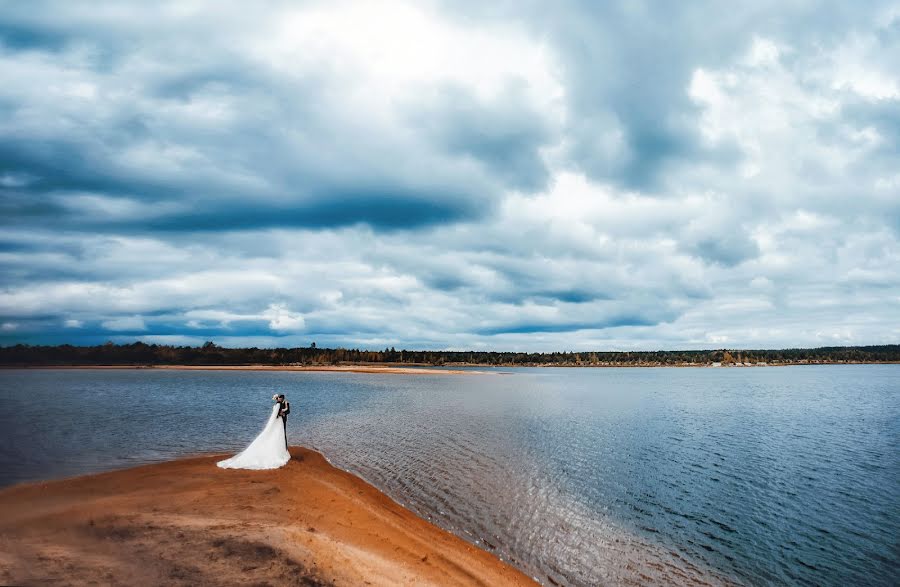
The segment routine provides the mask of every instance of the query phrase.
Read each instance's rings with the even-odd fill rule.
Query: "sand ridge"
[[[37,584],[312,585],[534,585],[533,580],[482,550],[416,516],[358,477],[331,466],[319,452],[292,446],[292,460],[283,468],[270,471],[219,470],[214,464],[222,455],[191,458],[71,479],[10,487],[0,492],[0,584]]]

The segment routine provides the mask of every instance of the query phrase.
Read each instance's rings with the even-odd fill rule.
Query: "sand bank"
[[[0,584],[20,584],[235,585],[532,585],[528,577],[488,553],[412,514],[363,480],[330,465],[320,453],[297,447],[291,449],[293,458],[284,468],[271,471],[219,470],[214,464],[221,456],[198,457],[72,479],[11,487],[0,491]]]

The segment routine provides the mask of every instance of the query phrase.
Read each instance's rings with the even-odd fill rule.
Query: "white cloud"
[[[191,328],[202,328],[209,323],[226,328],[232,327],[236,323],[259,321],[266,321],[271,330],[286,333],[304,330],[305,322],[302,314],[289,310],[286,304],[272,304],[268,305],[263,311],[256,313],[237,313],[213,309],[201,309],[185,311],[181,318],[188,318],[186,325]]]
[[[277,17],[270,32],[247,41],[247,49],[267,66],[276,68],[282,75],[297,76],[324,66],[339,76],[353,77],[352,98],[392,108],[398,100],[416,100],[416,95],[444,84],[457,84],[471,89],[482,98],[496,97],[512,81],[524,82],[522,89],[535,101],[550,104],[562,95],[550,47],[525,35],[515,27],[484,23],[480,26],[454,22],[429,8],[427,3],[390,0],[378,3],[338,2],[297,7]]]
[[[104,321],[101,324],[105,329],[113,331],[121,331],[146,330],[147,327],[142,316],[124,316],[122,317],[116,318]]]
[[[821,77],[830,79],[832,88],[839,90],[849,90],[864,98],[883,100],[900,98],[900,74],[898,74],[895,62],[879,63],[883,59],[882,50],[875,36],[854,34],[827,56],[816,73]]]
[[[285,305],[281,304],[271,304],[263,314],[263,316],[269,319],[269,327],[273,330],[281,332],[293,332],[303,330],[305,326],[305,321],[301,314],[289,311]]]
[[[752,44],[744,59],[744,63],[751,67],[770,66],[776,66],[783,51],[775,42],[770,39],[755,37],[752,42]]]

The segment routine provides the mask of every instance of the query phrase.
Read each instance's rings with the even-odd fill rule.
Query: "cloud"
[[[14,38],[31,37],[27,50],[14,41],[0,45],[0,72],[17,82],[0,93],[7,112],[0,163],[2,177],[33,176],[33,182],[3,199],[9,215],[46,224],[126,230],[185,231],[293,226],[315,228],[362,224],[393,230],[463,220],[487,213],[504,188],[521,185],[526,170],[539,182],[542,164],[537,149],[552,138],[540,131],[546,93],[556,92],[549,61],[527,40],[451,24],[423,7],[397,2],[371,9],[361,5],[305,6],[275,3],[273,15],[246,20],[235,10],[230,16],[205,22],[197,11],[135,6],[89,11],[57,6],[33,11],[8,10]],[[445,99],[424,100],[424,96],[444,93],[449,86],[472,104],[466,112],[450,111]],[[471,125],[489,121],[496,129],[475,137]],[[494,121],[508,106],[517,111],[503,122]],[[145,26],[134,24],[128,9],[141,13]],[[472,121],[458,130],[452,118]],[[40,45],[50,35],[65,40]],[[422,128],[421,119],[433,121],[433,129]]]
[[[510,188],[532,192],[543,188],[547,182],[549,173],[540,150],[551,143],[558,130],[554,121],[526,101],[528,87],[523,82],[514,82],[489,99],[480,99],[461,87],[449,87],[437,92],[432,101],[412,106],[411,121],[424,128],[433,142],[451,154],[465,157],[488,172],[497,176]]]
[[[106,329],[112,331],[143,331],[147,328],[142,317],[138,316],[122,317],[103,321],[101,325]]]
[[[0,325],[0,343],[150,341],[175,344],[286,345],[553,350],[719,346],[783,346],[900,341],[900,187],[896,164],[900,123],[898,13],[887,3],[758,3],[746,6],[561,3],[552,11],[531,3],[360,2],[298,3],[274,1],[251,13],[241,3],[102,3],[87,9],[72,3],[37,2],[0,8],[0,112]]]
[[[302,314],[290,312],[285,305],[271,304],[263,315],[269,319],[269,327],[273,330],[281,332],[296,332],[304,329],[305,323]]]

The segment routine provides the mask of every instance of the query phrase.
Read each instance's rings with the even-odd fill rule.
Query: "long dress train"
[[[284,424],[278,415],[281,405],[276,403],[262,431],[247,448],[235,456],[217,463],[220,468],[255,469],[274,469],[284,466],[290,459],[290,455],[286,448],[286,442]]]

